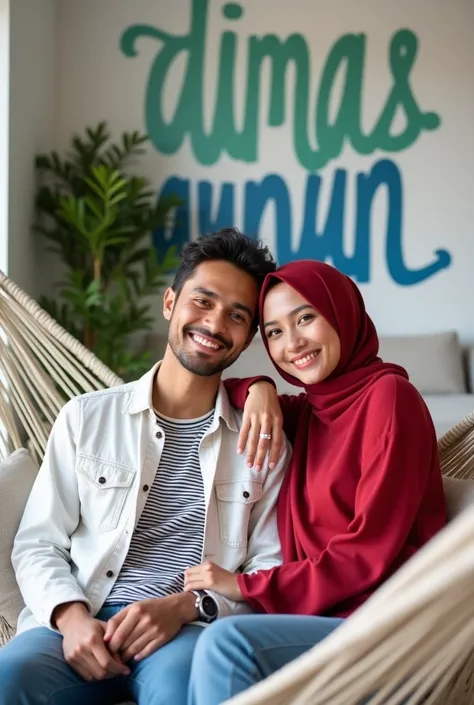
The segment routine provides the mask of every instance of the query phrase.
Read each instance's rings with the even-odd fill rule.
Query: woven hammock
[[[42,459],[51,427],[60,409],[68,399],[83,393],[121,384],[122,380],[112,372],[93,354],[67,332],[14,283],[0,272],[0,454],[4,459],[14,450],[27,445],[32,454],[38,461]]]
[[[465,511],[406,564],[337,630],[319,645],[269,678],[228,702],[234,705],[357,705],[364,703],[380,705],[474,705],[474,508]],[[50,429],[59,410],[67,400],[81,393],[119,384],[123,381],[60,326],[9,279],[0,272],[0,454],[5,457],[15,449],[27,445],[39,462],[43,456]],[[438,441],[443,475],[468,480],[474,477],[474,416],[473,412]]]

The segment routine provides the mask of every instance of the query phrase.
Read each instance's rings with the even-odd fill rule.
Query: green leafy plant
[[[150,329],[153,322],[149,298],[165,284],[164,276],[176,267],[177,259],[174,247],[158,255],[151,245],[151,232],[159,226],[165,225],[171,210],[180,204],[177,198],[169,197],[157,203],[147,179],[130,174],[128,170],[134,159],[143,154],[148,137],[138,132],[124,133],[118,142],[112,142],[106,123],[101,123],[93,128],[86,128],[84,136],[73,136],[69,153],[63,158],[56,151],[37,156],[36,165],[39,181],[36,203],[38,217],[34,229],[49,241],[48,248],[59,256],[64,266],[65,276],[57,285],[58,297],[40,297],[39,304],[64,327],[121,377],[129,379],[143,372],[151,363],[149,353],[138,350],[135,343],[137,334]]]

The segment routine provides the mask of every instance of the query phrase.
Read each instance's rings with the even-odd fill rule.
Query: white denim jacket
[[[84,601],[93,615],[97,614],[107,597],[123,565],[134,529],[143,510],[147,496],[146,487],[153,483],[163,449],[163,434],[152,408],[152,387],[159,362],[137,382],[80,396],[68,402],[59,413],[50,436],[44,460],[28,501],[14,544],[12,562],[26,607],[19,616],[19,632],[40,625],[51,627],[51,617],[56,605],[70,601]],[[276,469],[269,470],[266,463],[260,473],[246,466],[245,457],[235,452],[242,414],[231,407],[222,383],[217,396],[214,420],[200,443],[199,456],[204,485],[206,512],[203,560],[208,559],[231,571],[253,572],[280,564],[282,560],[276,522],[276,501],[290,455],[290,448],[287,442]],[[219,616],[252,611],[246,603],[231,601],[212,593],[218,603]]]

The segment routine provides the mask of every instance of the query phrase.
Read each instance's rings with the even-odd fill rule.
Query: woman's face
[[[274,361],[282,370],[295,377],[306,385],[318,383],[327,378],[336,368],[341,354],[340,339],[334,328],[298,293],[288,284],[282,282],[271,288],[265,299],[263,320],[265,337],[267,338],[270,355]]]

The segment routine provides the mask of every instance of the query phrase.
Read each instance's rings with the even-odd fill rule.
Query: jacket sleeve
[[[59,604],[72,601],[83,601],[90,610],[90,604],[71,572],[70,563],[70,537],[77,527],[80,517],[80,505],[75,470],[77,415],[77,404],[73,399],[62,408],[50,434],[43,462],[27,503],[14,543],[12,561],[17,581],[25,603],[40,624],[51,628],[51,617],[54,610]]]
[[[414,525],[421,501],[431,480],[434,486],[433,513],[439,512],[435,520],[437,531],[445,524],[445,510],[443,502],[441,472],[438,478],[429,478],[435,462],[433,456],[436,451],[436,440],[431,420],[421,413],[415,422],[406,420],[399,414],[398,423],[380,440],[378,445],[367,458],[356,491],[354,516],[346,532],[334,536],[319,556],[296,561],[253,575],[241,575],[238,579],[243,596],[255,610],[273,613],[287,613],[311,615],[323,615],[353,598],[377,587],[392,571]]]
[[[305,392],[298,395],[290,395],[284,394],[278,396],[283,417],[283,429],[290,443],[293,443],[295,437],[298,419],[300,411],[305,403],[306,396]],[[224,380],[224,383],[231,405],[240,410],[244,410],[245,404],[250,387],[254,384],[260,382],[267,382],[271,384],[276,388],[275,382],[271,378],[264,376],[259,376],[255,377],[242,379],[232,378]]]
[[[276,467],[272,470],[265,468],[261,471],[266,473],[266,477],[263,487],[262,497],[254,504],[250,516],[247,555],[241,570],[246,573],[250,573],[271,568],[282,564],[281,546],[278,533],[276,511],[277,502],[284,475],[291,456],[291,448],[285,437],[283,451]],[[217,603],[220,617],[238,614],[253,613],[254,609],[246,602],[236,602],[211,591],[207,591],[213,596]]]

